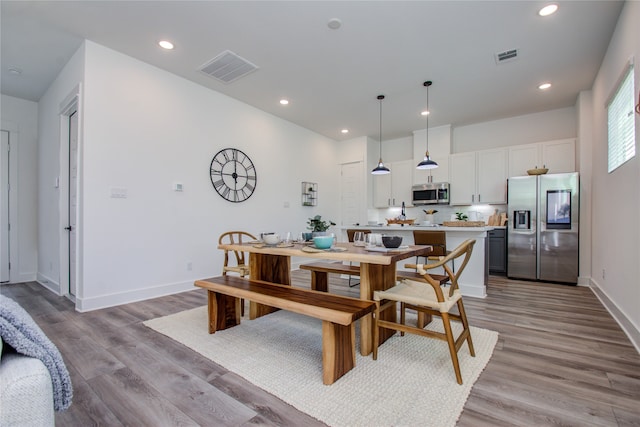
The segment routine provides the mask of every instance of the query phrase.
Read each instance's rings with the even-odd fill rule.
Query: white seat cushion
[[[429,307],[438,310],[442,313],[448,312],[452,306],[456,304],[461,297],[460,291],[456,289],[453,295],[449,297],[449,290],[445,287],[441,287],[445,302],[438,302],[436,294],[432,286],[427,283],[405,279],[400,281],[393,287],[384,291],[374,291],[374,301],[391,300],[421,306]]]

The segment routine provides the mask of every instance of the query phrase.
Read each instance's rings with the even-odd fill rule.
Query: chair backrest
[[[370,234],[371,232],[371,230],[361,229],[346,229],[347,233],[349,243],[354,241],[354,234],[359,231],[364,233],[365,234]]]
[[[244,231],[229,231],[220,235],[218,242],[220,244],[240,244],[252,241],[257,240],[256,237],[249,233]],[[244,252],[224,250],[224,262],[223,266],[225,267],[229,265],[229,252],[233,252],[235,256],[236,265],[246,265]]]
[[[436,284],[438,283],[429,276],[428,270],[439,267],[443,268],[449,277],[451,285],[449,291],[449,296],[452,296],[455,290],[458,289],[458,279],[464,270],[470,259],[475,242],[475,239],[467,239],[453,250],[450,254],[442,258],[437,262],[426,264],[419,264],[416,266],[419,273],[424,275],[425,279],[436,288]],[[457,268],[455,274],[447,264],[452,260],[462,257],[464,255],[464,259],[462,262]],[[442,296],[438,289],[436,289],[436,293],[438,296],[438,301],[442,302]]]
[[[447,255],[446,242],[446,231],[422,230],[413,230],[414,244],[419,245],[429,245],[433,246],[433,249],[429,256],[443,256]]]

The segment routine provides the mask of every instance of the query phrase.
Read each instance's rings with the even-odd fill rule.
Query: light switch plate
[[[127,198],[127,188],[113,187],[110,190],[110,197],[113,198]]]

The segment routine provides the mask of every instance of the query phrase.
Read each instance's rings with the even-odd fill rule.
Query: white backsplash
[[[415,219],[416,223],[420,223],[426,219],[426,213],[423,211],[432,209],[437,211],[434,215],[435,223],[441,224],[445,221],[451,220],[451,216],[459,212],[466,214],[471,221],[472,212],[476,212],[477,220],[487,221],[490,216],[494,214],[496,209],[501,213],[506,212],[508,205],[484,205],[462,206],[436,205],[428,205],[417,207],[406,207],[405,211],[407,219]],[[368,209],[368,221],[386,224],[385,219],[398,217],[401,212],[401,208],[376,209]]]

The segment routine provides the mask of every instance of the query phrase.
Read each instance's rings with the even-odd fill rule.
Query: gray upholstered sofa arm
[[[0,426],[55,426],[52,381],[48,370],[40,360],[15,353],[3,354],[0,360]],[[2,344],[0,339],[0,353],[2,348]]]

